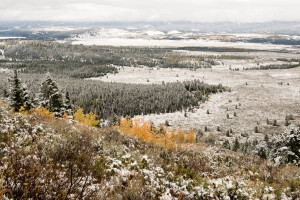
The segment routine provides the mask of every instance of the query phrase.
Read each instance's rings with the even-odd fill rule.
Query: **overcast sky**
[[[0,0],[0,21],[12,20],[33,21],[182,21],[213,22],[227,21],[238,22],[249,22],[284,21],[300,21],[300,0]]]

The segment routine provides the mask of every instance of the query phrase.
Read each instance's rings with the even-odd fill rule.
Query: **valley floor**
[[[137,83],[150,84],[154,83],[171,82],[198,79],[210,84],[221,84],[231,88],[231,92],[225,92],[211,95],[209,101],[200,104],[199,108],[192,111],[187,111],[187,116],[182,112],[159,114],[155,114],[136,116],[136,118],[143,118],[147,121],[152,121],[156,126],[168,120],[172,128],[177,128],[181,126],[187,129],[192,128],[203,130],[206,125],[211,132],[217,133],[217,128],[219,125],[221,132],[218,134],[224,135],[227,130],[232,129],[235,135],[240,136],[239,134],[243,133],[248,134],[250,139],[262,139],[265,134],[281,133],[284,129],[285,116],[289,115],[293,115],[295,124],[300,123],[300,67],[291,69],[257,70],[232,71],[227,69],[221,69],[217,66],[212,69],[198,69],[194,71],[182,69],[166,69],[162,68],[158,69],[124,67],[115,75],[111,74],[98,80],[110,82]],[[277,120],[279,127],[272,126],[273,120]],[[259,132],[254,134],[254,126],[258,126]],[[271,123],[267,126],[267,118]],[[208,109],[210,114],[206,113]]]

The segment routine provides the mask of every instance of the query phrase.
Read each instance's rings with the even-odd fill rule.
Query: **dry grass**
[[[169,149],[173,149],[175,148],[182,143],[195,143],[195,134],[194,132],[191,128],[188,134],[188,136],[180,127],[177,131],[177,134],[175,134],[175,130],[172,130],[171,134],[168,130],[168,127],[163,126],[159,128],[154,127],[153,125],[148,122],[142,121],[135,119],[133,123],[131,119],[124,119],[114,127],[115,129],[120,131],[125,134],[133,136],[141,139],[147,142],[160,145]]]

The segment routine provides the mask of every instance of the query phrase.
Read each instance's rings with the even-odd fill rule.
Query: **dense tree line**
[[[63,61],[65,62],[70,61],[77,62],[82,65],[92,64],[95,65],[106,65],[129,66],[135,66],[142,65],[150,67],[177,68],[195,68],[210,67],[215,64],[214,59],[204,55],[198,56],[181,54],[174,51],[176,49],[156,48],[134,47],[114,47],[94,46],[72,45],[67,43],[63,44],[47,41],[28,41],[20,43],[16,42],[11,42],[11,44],[5,46],[4,52],[6,57],[11,59],[14,61],[20,60],[25,61],[32,60]]]
[[[22,83],[18,75],[18,71],[15,69],[13,74],[8,80],[9,86],[4,94],[8,99],[12,108],[13,108],[15,112],[24,111],[28,111],[32,108],[37,107],[42,107],[47,109],[51,112],[56,116],[59,117],[66,113],[67,114],[72,113],[72,107],[69,95],[67,92],[64,98],[62,94],[56,83],[48,73],[40,85],[39,83],[39,92],[35,92],[35,95],[30,95],[26,84]]]
[[[199,101],[204,101],[208,99],[209,94],[225,90],[225,88],[221,85],[216,86],[205,84],[198,80],[190,82],[178,83],[154,84],[150,85],[134,84],[107,83],[91,82],[86,82],[86,84],[75,87],[70,87],[70,92],[75,100],[75,104],[84,108],[87,112],[92,111],[97,114],[101,118],[107,118],[115,115],[122,116],[131,116],[143,114],[172,112],[179,111],[186,109],[192,109],[192,107],[199,105]]]
[[[76,109],[83,108],[85,113],[92,112],[96,113],[97,117],[101,119],[107,119],[116,116],[131,116],[145,114],[181,111],[198,106],[201,100],[203,102],[207,100],[210,94],[224,91],[226,88],[221,85],[209,85],[197,80],[191,81],[160,84],[154,84],[150,85],[138,84],[110,83],[98,81],[91,81],[64,77],[62,78],[56,78],[58,85],[64,86],[62,87],[63,93],[67,91],[70,98]],[[30,89],[31,96],[34,96],[41,91],[40,81],[44,75],[34,74],[36,75],[21,74],[24,81]],[[3,94],[5,95],[7,89],[4,85],[0,85],[3,89]],[[0,78],[5,79],[5,75],[0,74]],[[1,84],[8,84],[4,80]]]
[[[265,50],[248,49],[243,48],[227,47],[180,47],[176,49],[181,50],[197,51],[201,51],[218,52],[252,52],[263,51]]]
[[[246,42],[253,43],[268,43],[272,44],[287,45],[300,45],[300,40],[294,39],[290,39],[274,38],[252,38],[254,39],[250,39],[246,40]]]
[[[297,64],[274,64],[266,65],[262,65],[258,67],[250,68],[245,68],[245,70],[262,70],[277,69],[286,69],[295,68],[300,66],[300,62]]]
[[[20,72],[29,74],[33,73],[37,73],[44,74],[48,72],[58,75],[63,75],[76,78],[86,78],[103,76],[109,73],[116,73],[119,71],[116,67],[109,65],[97,65],[89,63],[83,63],[72,61],[45,61],[34,60],[30,61],[13,62],[11,65],[10,62],[0,64],[0,66],[10,69],[18,69]]]

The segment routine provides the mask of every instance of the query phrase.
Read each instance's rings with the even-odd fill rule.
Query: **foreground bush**
[[[96,116],[95,114],[91,112],[87,114],[85,114],[83,113],[83,109],[79,109],[74,115],[74,120],[75,120],[83,124],[89,125],[92,126],[97,126],[99,124],[99,120],[96,120]]]
[[[137,137],[138,138],[142,139],[145,141],[159,145],[170,149],[175,148],[178,144],[187,142],[190,143],[195,143],[195,134],[192,129],[190,130],[188,135],[186,135],[184,131],[180,128],[178,130],[176,135],[174,129],[170,134],[167,127],[163,127],[159,129],[155,128],[151,123],[143,121],[138,120],[137,118],[133,123],[131,119],[122,119],[121,122],[116,125],[115,124],[115,129],[120,130],[122,133]]]
[[[166,148],[159,144],[147,142],[136,137],[132,137],[114,130],[95,128],[88,126],[67,123],[64,119],[56,119],[46,120],[37,115],[11,114],[0,101],[0,166],[1,172],[0,183],[0,196],[16,199],[165,199],[275,199],[295,199],[299,198],[300,185],[299,180],[300,171],[298,167],[292,165],[284,167],[278,167],[252,157],[247,157],[237,153],[220,151],[219,147],[213,146],[208,148],[191,144],[180,148]],[[128,121],[124,121],[124,130],[135,130],[134,134],[139,134],[138,130],[149,130],[148,126],[132,126]],[[170,135],[174,141],[178,139],[174,130]],[[162,130],[161,134],[168,131]]]
[[[300,166],[300,128],[293,125],[292,125],[288,127],[287,128],[282,134],[273,136],[270,140],[271,141],[263,141],[258,144],[255,151],[255,154],[262,158],[268,158],[272,160],[278,165],[286,164],[288,163],[292,163],[298,166]]]

